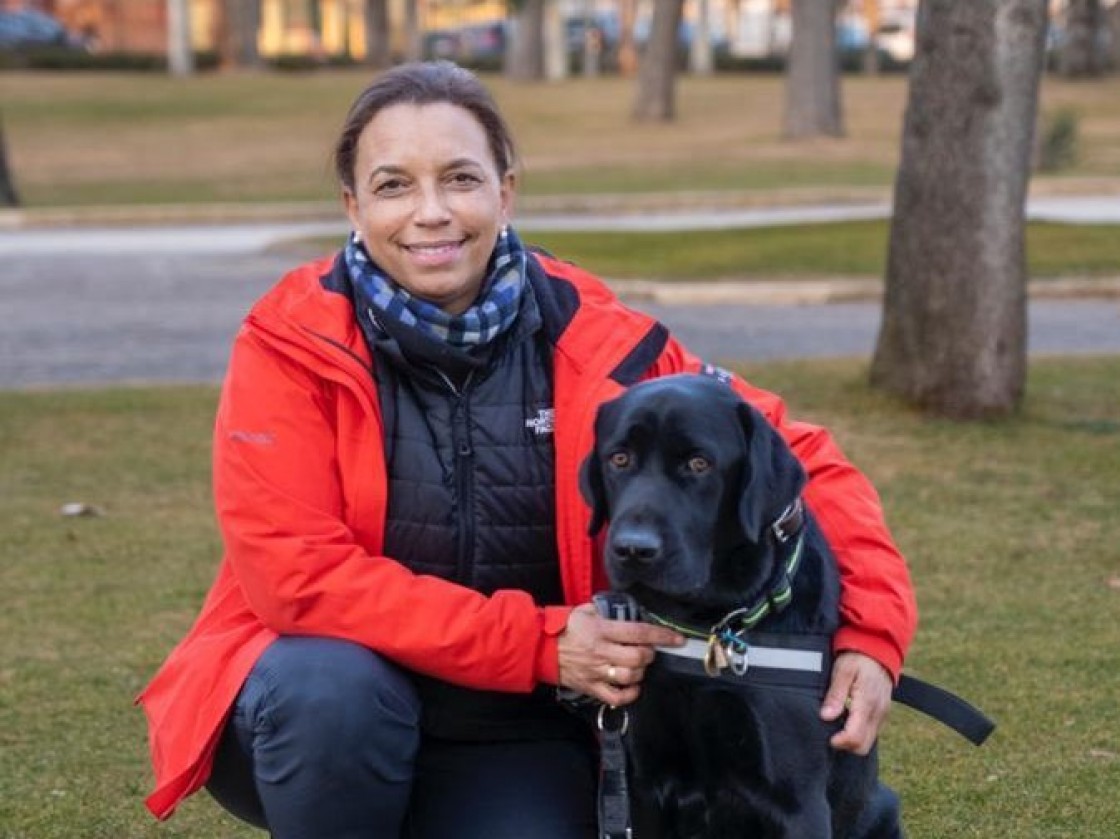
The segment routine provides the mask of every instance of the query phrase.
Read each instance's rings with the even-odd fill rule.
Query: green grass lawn
[[[806,362],[745,367],[748,377],[785,395],[796,415],[825,423],[879,488],[894,531],[909,559],[923,614],[909,663],[911,671],[963,693],[998,720],[1000,728],[980,750],[915,713],[898,707],[883,740],[883,774],[902,793],[911,837],[956,837],[1115,837],[1120,813],[1120,526],[1115,503],[1120,496],[1120,358],[1034,361],[1022,415],[1007,422],[966,425],[928,420],[864,388],[865,368],[852,361]],[[202,794],[188,801],[168,824],[159,827],[141,808],[149,782],[142,715],[130,702],[189,624],[214,573],[220,545],[210,511],[208,448],[216,391],[210,387],[162,388],[0,393],[0,531],[4,534],[0,575],[0,833],[5,839],[260,836],[236,826]],[[57,510],[71,500],[96,504],[102,517],[63,518]]]
[[[889,228],[887,221],[857,221],[750,229],[660,233],[564,232],[526,231],[526,240],[607,277],[688,280],[757,277],[884,276]],[[1028,225],[1028,266],[1032,277],[1120,275],[1120,236],[1115,225],[1067,225],[1036,222]]]
[[[610,279],[644,279],[670,281],[805,279],[840,276],[884,277],[890,228],[885,220],[823,223],[760,228],[674,232],[563,232],[535,230],[530,224],[520,229],[525,242]],[[1072,225],[1033,221],[1027,225],[1028,268],[1031,279],[1120,277],[1120,236],[1115,225]],[[340,235],[286,243],[299,255],[319,255],[339,248]]]

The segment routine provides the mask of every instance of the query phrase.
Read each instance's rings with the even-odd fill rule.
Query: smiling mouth
[[[422,243],[402,245],[402,248],[412,254],[419,256],[431,256],[436,257],[449,254],[457,251],[463,246],[465,239],[463,240],[445,241],[429,243]]]

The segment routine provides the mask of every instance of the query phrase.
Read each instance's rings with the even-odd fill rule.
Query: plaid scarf
[[[413,295],[395,283],[372,261],[356,234],[352,234],[344,250],[344,258],[354,287],[359,313],[368,308],[456,347],[465,348],[486,344],[500,335],[512,325],[518,313],[525,282],[526,253],[519,239],[512,229],[505,227],[499,236],[488,266],[488,272],[477,299],[467,310],[458,315],[451,315],[436,305]]]

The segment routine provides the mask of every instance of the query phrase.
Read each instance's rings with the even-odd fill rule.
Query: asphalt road
[[[140,382],[214,382],[222,377],[230,342],[248,306],[294,263],[291,255],[221,247],[225,240],[216,233],[208,248],[203,235],[175,252],[155,242],[161,232],[151,231],[150,248],[120,248],[98,252],[65,246],[66,237],[55,230],[53,238],[62,247],[0,249],[0,388]],[[811,305],[655,305],[637,301],[633,304],[658,317],[692,349],[712,361],[736,359],[761,360],[798,357],[870,355],[877,332],[880,308],[875,302]],[[1041,300],[1031,303],[1031,353],[1120,353],[1120,300]]]

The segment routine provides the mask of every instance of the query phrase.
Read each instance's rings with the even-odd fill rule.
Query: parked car
[[[86,45],[81,37],[69,31],[61,22],[47,14],[33,10],[20,10],[16,11],[0,11],[0,50],[9,51],[24,51],[47,48],[55,48],[86,51]]]
[[[621,26],[617,15],[613,13],[599,12],[592,15],[589,19],[582,15],[575,15],[565,19],[565,36],[567,51],[572,55],[578,55],[583,51],[586,34],[590,31],[598,38],[602,50],[608,51],[616,48],[621,35]]]
[[[888,22],[879,27],[875,37],[875,46],[879,69],[889,71],[907,69],[914,56],[915,43],[913,30],[900,23]],[[841,68],[847,71],[857,71],[863,67],[868,49],[870,35],[865,21],[848,19],[838,22],[836,33],[836,44]]]
[[[425,56],[429,58],[449,59],[465,66],[483,70],[494,69],[501,66],[506,44],[506,23],[503,19],[480,23],[470,24],[455,28],[431,31],[425,36]]]
[[[877,33],[876,42],[878,48],[887,54],[895,62],[899,64],[907,64],[914,58],[915,50],[915,32],[913,26],[909,26],[899,21],[887,21],[880,26]]]

